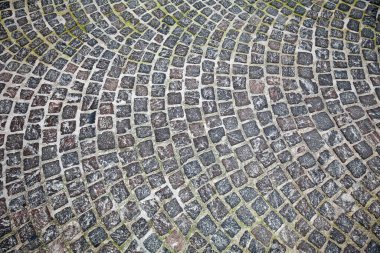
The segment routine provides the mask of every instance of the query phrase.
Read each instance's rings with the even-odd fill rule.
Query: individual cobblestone
[[[138,0],[120,1],[61,0],[27,1],[0,1],[0,252],[372,252],[380,252],[380,180],[380,102],[380,2],[376,0],[305,0],[301,1],[281,0]]]

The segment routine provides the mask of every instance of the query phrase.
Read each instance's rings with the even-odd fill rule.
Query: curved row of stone
[[[380,72],[379,65],[380,23],[377,2],[349,1],[314,2],[310,1],[160,1],[19,1],[1,3],[0,106],[1,126],[0,143],[3,172],[2,183],[0,245],[1,251],[53,250],[119,252],[149,251],[228,252],[262,251],[349,252],[379,250],[380,225],[376,222],[380,215],[378,174],[380,170],[378,123],[379,117]]]

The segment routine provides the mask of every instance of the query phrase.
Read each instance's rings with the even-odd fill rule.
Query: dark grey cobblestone
[[[380,119],[380,28],[379,1],[325,0],[288,1],[280,0],[189,0],[35,1],[0,1],[0,252],[332,252],[380,252],[380,193],[380,137],[379,133]]]

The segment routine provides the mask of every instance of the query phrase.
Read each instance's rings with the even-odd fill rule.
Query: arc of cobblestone
[[[379,58],[380,28],[379,0],[341,0],[322,1],[260,0],[156,0],[152,1],[140,0],[69,0],[17,1],[0,2],[0,151],[1,185],[0,208],[0,252],[298,252],[380,252],[379,154],[380,76]]]

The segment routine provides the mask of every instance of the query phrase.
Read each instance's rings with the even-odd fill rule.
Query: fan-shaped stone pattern
[[[0,2],[0,160],[1,164],[0,231],[0,252],[50,251],[67,252],[364,252],[380,252],[379,150],[380,90],[379,50],[380,30],[379,0],[341,0],[322,1],[260,0],[155,0],[95,0],[21,0]]]

